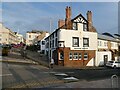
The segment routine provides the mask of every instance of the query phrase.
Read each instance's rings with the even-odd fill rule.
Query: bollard
[[[111,87],[114,88],[118,88],[118,76],[116,75],[112,75],[111,78]]]

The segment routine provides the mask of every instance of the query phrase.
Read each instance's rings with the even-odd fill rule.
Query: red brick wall
[[[62,49],[64,48],[59,48],[58,50],[58,54],[60,51],[64,51],[64,63],[63,61],[64,64],[62,65],[69,67],[81,67],[86,66],[89,61],[93,58],[95,57],[95,50],[70,50],[70,48],[66,48]],[[69,54],[70,52],[74,53],[75,52],[81,53],[82,55],[82,60],[69,60]],[[88,53],[88,60],[84,60],[84,53]],[[58,60],[58,61],[61,66],[61,61]]]

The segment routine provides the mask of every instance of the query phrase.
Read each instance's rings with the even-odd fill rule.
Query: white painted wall
[[[117,49],[118,51],[118,43],[116,42],[111,42],[112,44],[111,49]]]
[[[110,51],[98,51],[97,54],[96,66],[98,66],[104,63],[104,55],[108,55],[108,61],[111,61],[112,56],[110,55],[112,55]]]
[[[94,58],[92,58],[88,63],[86,66],[94,66]]]
[[[106,42],[107,43],[109,41],[105,40],[98,39],[98,49],[108,49],[108,48],[107,44],[106,47],[104,43]]]
[[[99,41],[98,45],[98,49],[108,49],[108,46],[104,46],[106,45],[103,43],[107,42],[106,43],[109,41],[105,40],[98,39],[98,43]],[[118,49],[118,46],[117,42],[115,42],[111,41],[111,49]],[[101,41],[101,46],[100,44]]]
[[[65,41],[65,47],[70,47],[72,51],[73,50],[97,50],[97,33],[91,32],[87,32],[80,30],[82,31],[78,30],[70,30],[60,29],[58,32],[59,39],[57,40],[61,41]],[[72,42],[73,44],[72,37],[79,37],[79,47],[72,47]],[[83,47],[83,37],[89,38],[89,47]]]

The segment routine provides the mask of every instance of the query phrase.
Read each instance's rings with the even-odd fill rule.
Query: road
[[[21,58],[16,57],[18,58],[4,57],[3,56],[3,61],[6,60],[8,60],[8,62],[3,62],[2,65],[2,88],[29,88],[33,87],[32,88],[36,87],[41,88],[45,87],[52,86],[63,83],[63,81],[58,79],[50,73],[54,73],[53,71],[48,69],[49,68],[43,67],[43,66],[32,63],[27,64],[25,63],[24,65],[24,62],[20,63],[22,62],[17,63],[15,62],[15,63],[10,61],[12,58],[12,61],[17,61],[19,60],[23,61],[23,59]],[[29,61],[28,59],[25,61]],[[31,60],[30,61],[31,63]]]
[[[108,68],[98,69],[85,69],[87,70],[81,69],[57,68],[50,69],[41,65],[40,65],[33,61],[29,59],[25,59],[25,60],[18,54],[15,53],[8,56],[9,57],[4,57],[2,58],[4,62],[2,64],[2,74],[0,77],[2,77],[2,88],[43,88],[50,87],[48,88],[57,87],[63,87],[72,88],[76,87],[79,88],[84,87],[82,88],[88,87],[95,88],[95,87],[100,88],[110,88],[111,86],[111,76],[115,74],[119,77],[120,75],[119,71],[120,69],[112,69]],[[119,80],[118,84],[120,85],[120,77]],[[87,83],[87,86],[86,85]]]

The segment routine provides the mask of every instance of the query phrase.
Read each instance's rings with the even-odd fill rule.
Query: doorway
[[[104,66],[105,66],[108,60],[108,55],[104,55]]]

